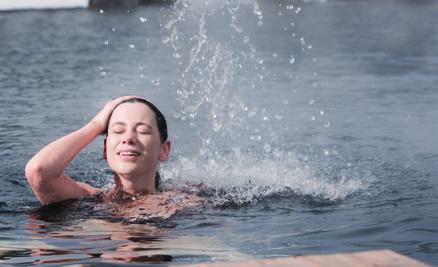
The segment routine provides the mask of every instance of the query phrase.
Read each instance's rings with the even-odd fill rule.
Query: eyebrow
[[[139,122],[135,125],[136,127],[141,126],[145,126],[151,129],[153,128],[152,126],[147,123],[141,122]],[[126,123],[121,121],[117,121],[113,123],[112,123],[110,127],[111,128],[117,125],[126,126]]]

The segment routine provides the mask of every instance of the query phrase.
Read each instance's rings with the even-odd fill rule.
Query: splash
[[[273,115],[250,96],[254,93],[264,91],[263,82],[266,71],[266,65],[262,56],[257,53],[257,49],[246,30],[240,23],[240,15],[249,13],[256,22],[257,27],[264,26],[264,12],[257,1],[220,0],[178,0],[167,14],[163,26],[163,43],[171,48],[179,69],[178,86],[178,100],[180,107],[173,116],[190,125],[196,135],[192,137],[199,140],[199,150],[191,156],[176,150],[177,155],[162,171],[165,177],[171,177],[172,183],[181,185],[187,182],[204,184],[213,191],[211,198],[215,204],[233,203],[237,204],[252,203],[264,197],[291,191],[299,194],[325,198],[331,200],[342,199],[361,189],[365,189],[372,179],[362,179],[361,174],[351,171],[335,179],[329,175],[321,175],[319,168],[300,160],[299,155],[292,149],[285,149],[278,141],[284,133],[274,131],[273,120],[286,122],[280,114]],[[302,48],[287,60],[290,65],[297,64],[295,57],[301,50],[311,49],[311,45],[303,38],[298,38]],[[290,4],[283,7],[285,12],[292,12],[296,17],[302,8]]]
[[[287,194],[303,195],[333,201],[343,199],[356,192],[367,188],[373,179],[361,179],[363,174],[356,172],[349,171],[341,175],[339,179],[334,179],[330,176],[323,176],[314,168],[299,161],[294,153],[290,152],[257,158],[252,154],[246,154],[236,149],[232,154],[226,156],[207,159],[200,156],[195,158],[179,157],[170,163],[164,171],[164,177],[172,177],[170,187],[180,187],[187,183],[201,183],[206,185],[208,194],[212,202],[217,205],[234,204],[238,205],[252,203],[271,196]]]

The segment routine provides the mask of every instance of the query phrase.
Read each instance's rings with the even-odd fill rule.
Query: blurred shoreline
[[[19,1],[0,1],[0,12],[5,11],[23,11],[27,10],[56,9],[69,9],[88,8],[88,0],[66,0],[62,1],[52,0],[21,0]]]
[[[31,10],[58,10],[83,9],[88,8],[92,9],[109,8],[121,8],[132,9],[137,8],[141,6],[155,4],[169,4],[173,2],[172,0],[67,0],[63,1],[51,0],[21,0],[19,1],[0,1],[0,12],[28,11]]]

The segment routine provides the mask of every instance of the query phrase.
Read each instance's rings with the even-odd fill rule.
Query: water
[[[434,265],[438,264],[438,206],[437,199],[438,147],[435,136],[438,131],[437,88],[438,53],[437,4],[432,1],[293,1],[185,1],[176,1],[175,6],[150,6],[136,10],[61,10],[0,13],[0,111],[1,117],[0,140],[1,177],[0,206],[0,262],[7,264],[82,263],[92,265],[107,263],[184,263],[382,249],[389,249]],[[38,205],[24,177],[24,167],[28,159],[46,143],[85,124],[109,98],[126,94],[144,95],[160,107],[168,119],[173,149],[171,158],[161,169],[166,187],[180,187],[186,182],[203,182],[209,188],[201,193],[212,203],[203,213],[176,217],[168,222],[132,224],[109,220],[93,202],[75,202],[47,211],[35,211]],[[111,174],[102,158],[102,139],[98,139],[77,157],[66,173],[95,186],[111,186]]]

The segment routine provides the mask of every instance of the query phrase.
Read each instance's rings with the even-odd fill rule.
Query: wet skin
[[[149,107],[142,103],[121,102],[138,97],[130,96],[123,96],[108,102],[88,124],[73,132],[52,142],[41,149],[26,165],[26,177],[40,203],[44,205],[70,199],[92,196],[98,193],[104,193],[104,200],[111,202],[116,194],[122,191],[135,196],[136,200],[131,204],[127,213],[131,216],[138,210],[135,206],[141,207],[143,212],[159,213],[163,217],[168,217],[182,208],[197,206],[201,203],[198,198],[185,198],[187,202],[172,203],[172,208],[167,206],[172,202],[162,200],[173,199],[181,193],[175,192],[155,193],[155,176],[159,163],[168,159],[171,144],[169,140],[161,141],[155,114]],[[108,133],[105,143],[105,153],[109,166],[114,173],[115,187],[109,191],[93,187],[85,183],[76,181],[64,173],[67,166],[81,151],[103,132]],[[164,209],[160,212],[160,207]]]

